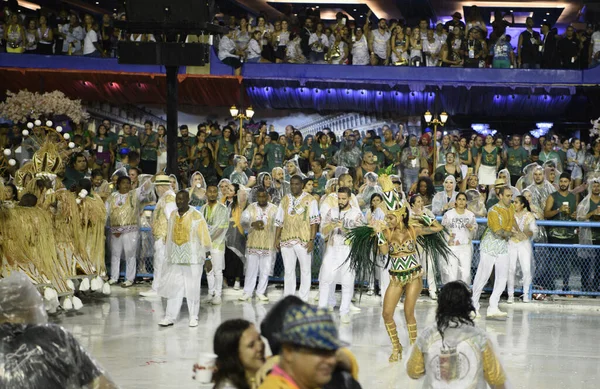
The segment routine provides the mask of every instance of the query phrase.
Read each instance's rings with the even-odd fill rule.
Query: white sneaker
[[[109,285],[113,285],[118,283],[118,280],[116,280],[110,279],[108,282]]]
[[[84,278],[81,282],[79,286],[79,291],[85,292],[86,291],[90,290],[90,281],[88,278]]]
[[[190,319],[189,323],[189,327],[197,327],[198,325],[199,324],[197,319]]]
[[[239,290],[241,289],[240,282],[241,281],[235,281],[234,288],[234,290]]]
[[[514,296],[509,296],[507,300],[507,304],[513,304],[514,302]]]
[[[133,282],[129,281],[126,281],[121,284],[121,287],[125,288],[129,288],[129,287],[133,286]]]
[[[330,306],[327,308],[330,313],[333,313],[335,308]]]
[[[373,296],[375,293],[374,289],[369,289],[366,294],[368,296]]]
[[[346,324],[351,323],[351,319],[350,314],[344,314],[346,315],[341,315],[341,323]]]
[[[488,318],[502,318],[507,317],[507,313],[499,310],[498,308],[494,309],[488,308],[486,316]]]
[[[73,309],[75,310],[79,310],[83,307],[83,303],[82,302],[79,298],[74,296],[72,299]]]
[[[524,302],[522,303],[530,303],[531,301],[528,297],[524,296],[522,301]]]
[[[259,300],[260,301],[265,301],[263,302],[269,301],[269,299],[266,295],[262,294],[256,294],[256,296]]]
[[[210,303],[213,305],[220,305],[222,304],[222,300],[221,297],[217,296],[215,296],[211,301]]]
[[[245,293],[237,300],[242,301],[247,301],[251,300],[252,296]]]
[[[158,325],[162,327],[166,327],[173,326],[174,323],[166,318],[165,318],[158,322]]]
[[[157,296],[157,292],[151,289],[151,290],[144,292],[140,292],[139,295],[143,297],[153,297]]]
[[[358,307],[353,304],[350,304],[350,308],[349,308],[351,312],[360,312],[361,310],[362,309]]]
[[[437,295],[436,291],[431,291],[430,290],[429,295],[432,300],[437,300]]]
[[[473,319],[481,318],[481,316],[479,312],[480,311],[474,311],[473,313],[473,310],[470,314],[470,318]]]

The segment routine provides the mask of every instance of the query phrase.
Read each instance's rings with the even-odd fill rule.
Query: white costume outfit
[[[339,208],[338,201],[337,192],[333,192],[321,198],[321,202],[319,210],[323,218],[326,215],[332,210],[336,210]],[[336,284],[332,283],[329,295],[329,305],[332,309],[336,306],[336,302],[335,293]],[[353,208],[360,209],[358,200],[356,196],[352,193],[350,201],[350,206]],[[321,275],[322,267],[319,276],[319,280],[321,279]],[[323,226],[321,226],[321,234],[322,232]]]
[[[208,226],[211,242],[211,247],[210,251],[212,259],[212,270],[207,275],[207,281],[209,289],[208,294],[217,297],[221,297],[222,293],[223,279],[223,271],[225,268],[225,244],[226,234],[229,227],[229,211],[227,207],[218,201],[211,207],[208,203],[202,206],[200,210]]]
[[[452,281],[461,280],[470,286],[471,276],[471,267],[473,250],[472,245],[472,240],[474,235],[477,231],[477,225],[474,213],[466,209],[464,210],[463,214],[459,214],[455,209],[450,209],[443,217],[441,224],[448,229],[450,235],[449,248],[454,254],[455,258],[450,258],[448,263],[441,269],[442,283],[445,284]],[[472,225],[472,230],[467,229],[467,225]]]
[[[248,232],[246,246],[246,268],[244,293],[251,297],[256,287],[256,293],[259,295],[265,295],[268,283],[268,279],[275,252],[275,218],[277,213],[278,207],[271,203],[269,203],[263,208],[256,202],[249,205],[242,214],[241,221],[242,225]],[[258,230],[251,227],[251,223],[262,220],[264,226],[264,230]]]
[[[495,278],[493,291],[489,301],[488,314],[498,312],[498,305],[500,297],[506,286],[509,266],[508,242],[499,235],[500,230],[511,231],[514,223],[514,211],[512,207],[506,208],[499,204],[495,204],[488,212],[488,228],[481,241],[480,248],[480,260],[475,278],[473,284],[473,304],[476,310],[479,311],[479,300],[482,292],[491,274],[492,270],[495,270]]]
[[[165,269],[158,292],[159,296],[168,298],[165,319],[171,322],[175,321],[180,311],[184,296],[186,299],[190,320],[197,320],[200,302],[201,280],[204,263],[206,259],[205,253],[211,249],[210,234],[202,213],[191,207],[181,216],[178,211],[172,213],[168,225],[168,231],[166,243],[166,255],[167,259]]]
[[[126,262],[126,281],[134,282],[136,275],[136,256],[138,244],[140,223],[139,219],[141,202],[150,194],[153,188],[152,182],[148,178],[140,187],[125,194],[114,192],[110,195],[106,202],[107,217],[111,236],[110,240],[111,250],[111,272],[110,279],[115,282],[118,281],[120,270],[120,261],[121,255],[124,251]],[[120,234],[118,237],[114,234]]]
[[[321,229],[326,231],[335,225],[338,221],[342,221],[342,228],[335,227],[329,232],[327,246],[321,268],[319,287],[319,307],[324,308],[328,306],[331,292],[338,281],[342,284],[342,298],[340,308],[340,314],[345,315],[349,314],[351,302],[354,290],[355,273],[350,267],[349,261],[346,261],[350,252],[350,246],[346,241],[347,239],[346,234],[348,230],[365,224],[365,220],[359,208],[355,208],[351,206],[345,211],[340,211],[339,208],[333,208],[323,215],[321,223]]]
[[[281,252],[284,264],[284,296],[295,294],[296,288],[296,261],[300,263],[301,281],[299,292],[299,296],[303,301],[308,301],[311,282],[311,271],[312,253],[307,252],[307,245],[311,238],[311,226],[320,223],[320,217],[317,203],[313,196],[303,192],[297,198],[290,194],[283,197],[279,206],[276,218],[276,226],[282,229],[280,237]]]
[[[531,231],[534,235],[529,239],[519,240],[513,236],[508,243],[509,267],[508,282],[508,297],[514,297],[514,289],[517,260],[519,261],[523,275],[523,299],[525,302],[529,301],[529,291],[532,280],[532,263],[533,253],[531,240],[535,238],[538,232],[535,216],[530,212],[525,211],[521,216],[515,215],[514,229],[523,232]]]
[[[157,292],[160,286],[163,269],[166,257],[166,244],[168,221],[172,213],[178,209],[175,203],[175,193],[172,189],[168,189],[159,199],[152,214],[152,230],[154,237],[154,258],[153,265],[154,269],[153,276],[152,290]]]

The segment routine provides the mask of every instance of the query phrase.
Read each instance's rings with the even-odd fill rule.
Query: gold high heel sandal
[[[409,339],[410,345],[412,345],[416,342],[417,336],[417,324],[415,323],[413,324],[407,324],[408,333],[409,335]]]
[[[393,349],[391,356],[389,358],[389,362],[397,362],[402,359],[402,352],[403,348],[399,340],[396,326],[394,322],[385,323],[386,330],[391,341]]]

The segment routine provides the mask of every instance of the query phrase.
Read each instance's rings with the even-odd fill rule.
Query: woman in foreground
[[[443,287],[438,297],[438,306],[436,316],[437,325],[426,329],[417,340],[407,365],[407,374],[415,380],[425,375],[423,389],[446,387],[476,388],[480,389],[487,388],[488,383],[493,389],[502,389],[506,387],[507,379],[503,369],[484,330],[476,327],[471,318],[475,311],[468,286],[461,281],[455,281],[447,284]]]

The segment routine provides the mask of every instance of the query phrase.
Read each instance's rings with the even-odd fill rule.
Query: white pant
[[[433,293],[437,292],[437,288],[434,269],[433,264],[433,260],[431,257],[427,257],[427,272],[426,276],[428,287],[429,293]],[[442,269],[438,269],[438,271],[442,271]]]
[[[179,314],[185,296],[190,319],[198,319],[199,308],[200,304],[200,286],[203,269],[203,265],[179,265],[171,264],[172,268],[170,270],[175,277],[181,277],[182,282],[178,285],[171,285],[170,288],[177,288],[177,290],[172,290],[171,293],[174,297],[168,298],[165,318],[171,321],[175,321]]]
[[[389,262],[387,256],[378,256],[378,262],[381,267],[379,268],[380,274],[380,293],[382,297],[385,296],[386,291],[390,283],[390,277],[389,270],[391,266],[391,259]]]
[[[246,257],[247,261],[244,288],[244,293],[250,296],[252,295],[256,286],[256,293],[261,295],[265,294],[267,288],[269,275],[271,270],[271,265],[274,258],[273,254],[264,255],[252,254],[247,254]],[[258,278],[258,287],[257,284],[257,276]]]
[[[473,284],[473,296],[472,298],[475,309],[479,311],[479,301],[482,291],[495,267],[495,280],[492,294],[489,301],[489,309],[497,310],[500,297],[506,286],[508,276],[509,258],[508,253],[496,256],[480,252],[480,261]]]
[[[450,257],[447,263],[443,261],[443,266],[441,270],[442,282],[445,284],[453,281],[460,280],[464,282],[468,285],[470,285],[471,275],[472,251],[473,252],[471,243],[466,245],[449,246],[450,250],[454,253],[455,257]]]
[[[508,287],[508,295],[512,297],[514,296],[514,288],[517,259],[520,263],[523,275],[523,294],[528,297],[532,280],[531,271],[532,247],[530,240],[525,240],[519,243],[509,242],[508,247],[509,262],[508,279],[507,283]]]
[[[299,244],[297,244],[291,247],[281,247],[281,251],[284,265],[284,297],[290,295],[294,295],[296,291],[296,261],[298,261],[300,265],[300,279],[299,298],[306,302],[308,301],[311,283],[311,269],[312,255],[306,251],[308,250]]]
[[[225,267],[224,251],[220,250],[216,250],[212,249],[214,250],[210,250],[211,254],[212,269],[207,275],[208,291],[209,295],[213,295],[221,298],[222,293],[223,279],[223,271]]]
[[[330,303],[332,288],[335,293],[335,286],[338,281],[342,286],[342,297],[340,307],[340,314],[344,315],[349,313],[352,298],[354,290],[355,273],[351,270],[348,262],[346,262],[350,251],[350,247],[345,245],[339,246],[336,245],[332,246],[327,246],[321,269],[321,274],[319,284],[319,307],[326,308]]]
[[[139,232],[134,231],[123,233],[118,237],[112,234],[110,238],[111,250],[111,280],[117,281],[119,279],[120,261],[122,252],[124,251],[126,263],[126,280],[132,282],[135,280],[136,272],[136,256]]]
[[[153,264],[154,270],[153,275],[152,290],[157,291],[160,285],[162,273],[163,273],[163,267],[165,263],[166,255],[166,246],[164,240],[160,239],[156,239],[154,245],[154,255]]]

